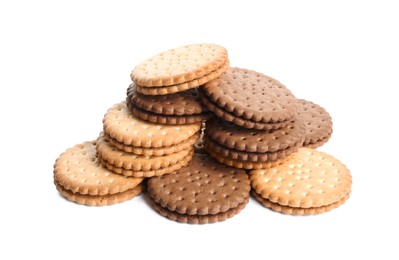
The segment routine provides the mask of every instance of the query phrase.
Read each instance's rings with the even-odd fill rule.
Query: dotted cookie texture
[[[333,127],[332,118],[326,110],[320,106],[312,102],[300,99],[298,101],[298,115],[301,120],[305,123],[306,127],[305,139],[303,145],[310,148],[316,148],[327,142],[331,136],[333,131]]]
[[[195,154],[193,159],[186,167],[181,169],[175,173],[152,178],[148,180],[148,192],[152,199],[158,206],[156,208],[161,214],[180,222],[199,223],[209,223],[223,220],[237,213],[236,209],[241,210],[247,203],[249,198],[250,184],[248,177],[244,170],[232,168],[218,163],[205,154]],[[167,211],[171,214],[163,214],[161,213]],[[225,213],[230,211],[235,213]]]
[[[132,79],[138,86],[154,87],[158,87],[175,85],[191,81],[205,76],[226,64],[228,60],[228,54],[226,49],[221,46],[213,44],[192,44],[168,50],[145,60],[134,68],[131,74]]]
[[[323,209],[331,209],[338,205],[342,204],[349,196],[351,190],[352,178],[348,169],[339,161],[330,155],[313,149],[305,148],[300,148],[291,158],[282,164],[268,169],[256,170],[250,171],[251,184],[255,192],[267,201],[270,201],[271,209],[276,208],[276,204],[286,207],[297,209],[292,211],[292,215],[296,212],[305,212],[301,209],[314,209],[306,211],[310,214],[320,213],[320,207],[326,207]],[[281,212],[288,212],[288,210],[281,210]],[[265,205],[268,203],[261,203]]]
[[[154,148],[165,147],[175,145],[187,140],[189,138],[198,132],[201,128],[201,123],[182,125],[164,125],[152,123],[135,117],[126,106],[126,102],[124,100],[123,102],[116,104],[107,111],[103,119],[103,124],[104,134],[123,144],[137,147],[148,148]]]
[[[58,157],[54,165],[54,181],[58,189],[66,198],[81,204],[92,205],[106,205],[123,201],[132,198],[136,192],[132,190],[142,182],[143,178],[127,178],[113,173],[105,168],[102,167],[96,155],[96,141],[82,143],[68,149]],[[115,195],[111,200],[110,195]]]
[[[293,94],[282,84],[276,80],[255,71],[238,68],[230,68],[218,78],[209,82],[202,86],[203,93],[214,103],[225,110],[239,117],[258,122],[269,123],[282,122],[288,120],[293,117],[296,112],[297,101]]]

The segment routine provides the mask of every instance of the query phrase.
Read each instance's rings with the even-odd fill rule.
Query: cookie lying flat
[[[190,223],[211,223],[224,220],[240,212],[245,206],[249,199],[250,183],[247,175],[244,170],[235,169],[218,163],[214,160],[205,154],[195,154],[193,160],[189,163],[187,167],[181,169],[175,173],[152,178],[148,180],[148,192],[152,199],[154,208],[162,215],[179,222]]]
[[[160,156],[143,156],[125,152],[113,146],[101,135],[97,140],[96,148],[98,156],[101,160],[101,163],[107,168],[112,170],[116,173],[126,174],[127,172],[131,173],[127,176],[140,177],[150,177],[152,176],[170,173],[184,166],[188,163],[187,158],[192,157],[193,147],[171,154]],[[128,170],[126,172],[121,169]]]
[[[131,74],[131,79],[137,86],[137,91],[146,95],[157,95],[170,94],[197,87],[217,77],[225,71],[229,64],[227,50],[221,46],[213,44],[193,44],[171,49],[156,55],[144,61],[135,67]]]
[[[263,205],[277,211],[288,214],[301,215],[307,215],[323,213],[335,208],[344,203],[349,197],[351,190],[352,178],[348,169],[339,161],[333,157],[325,153],[313,149],[305,148],[300,148],[291,158],[282,164],[268,169],[250,171],[251,186],[256,194],[256,199],[260,201]]]
[[[136,92],[134,85],[131,85],[128,90],[128,95],[126,99],[127,105],[135,116],[151,122],[163,124],[188,124],[197,123],[207,119],[211,114],[206,107],[202,105],[199,99],[198,92],[196,89],[190,89],[182,92],[166,95],[148,96]]]
[[[333,126],[332,119],[328,112],[320,106],[314,103],[302,99],[298,99],[298,115],[305,124],[306,128],[305,140],[304,141],[303,146],[310,148],[315,148],[319,147],[325,143],[330,139],[333,130],[332,127]]]
[[[291,119],[296,112],[297,101],[293,94],[283,85],[275,79],[254,71],[238,68],[230,68],[218,78],[205,84],[201,88],[208,99],[219,108],[239,118],[257,123],[280,123]],[[205,104],[212,112],[218,113],[215,109],[207,104]],[[222,117],[226,120],[230,120],[226,117]]]
[[[145,148],[156,148],[167,147],[179,144],[187,140],[201,130],[201,123],[174,126],[176,125],[164,125],[156,124],[136,118],[129,110],[126,105],[126,101],[123,102],[116,104],[107,111],[103,120],[103,127],[105,135],[124,145],[129,146]]]
[[[85,142],[68,149],[59,156],[54,165],[54,182],[59,193],[69,200],[82,204],[93,206],[109,205],[122,202],[133,198],[141,193],[143,189],[141,183],[144,178],[128,178],[120,175],[114,174],[105,168],[102,167],[99,161],[96,157],[96,142]]]

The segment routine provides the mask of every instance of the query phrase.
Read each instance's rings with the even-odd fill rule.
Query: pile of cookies
[[[213,44],[193,44],[165,51],[146,60],[135,67],[131,74],[132,82],[128,88],[124,101],[116,104],[104,114],[103,129],[95,141],[84,142],[68,149],[58,157],[54,165],[54,182],[59,193],[69,200],[86,205],[109,205],[126,201],[146,191],[155,210],[170,219],[186,223],[212,223],[225,220],[239,213],[248,203],[250,194],[264,206],[279,212],[296,215],[309,215],[323,213],[339,206],[349,198],[352,180],[349,170],[338,159],[314,149],[328,141],[332,133],[332,120],[327,111],[317,104],[297,98],[283,84],[272,78],[252,70],[230,67],[227,50],[221,46]]]

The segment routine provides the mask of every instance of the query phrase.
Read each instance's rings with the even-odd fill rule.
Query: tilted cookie
[[[158,177],[154,177],[148,180],[148,192],[152,199],[154,207],[159,213],[173,220],[188,223],[211,223],[224,220],[238,213],[247,204],[249,197],[250,185],[248,177],[244,170],[235,169],[218,163],[206,154],[195,154],[193,160],[185,167],[172,174],[165,175]]]
[[[283,122],[292,118],[296,114],[297,101],[293,94],[282,84],[276,80],[255,71],[238,68],[230,68],[218,78],[209,82],[201,87],[206,97],[220,108],[238,117],[256,122],[267,123],[276,123]],[[212,111],[212,107],[207,107]]]
[[[327,142],[331,136],[333,131],[333,126],[332,119],[328,112],[320,106],[314,103],[302,99],[298,99],[298,115],[301,120],[305,123],[306,127],[306,132],[304,141],[303,146],[310,148],[316,148]]]
[[[274,210],[289,214],[317,214],[322,213],[337,207],[346,201],[350,194],[351,190],[352,178],[349,171],[345,165],[330,155],[313,149],[305,148],[300,148],[297,153],[293,154],[291,158],[282,164],[268,169],[250,171],[251,186],[258,195],[256,198],[262,202],[262,204]]]
[[[146,148],[155,148],[166,147],[178,144],[187,140],[198,132],[201,127],[201,123],[174,126],[176,125],[166,125],[156,124],[136,118],[129,110],[126,105],[126,101],[116,104],[107,111],[103,120],[103,124],[104,134],[114,139],[118,142],[130,146]]]
[[[191,81],[204,76],[221,67],[228,59],[227,50],[221,46],[213,44],[194,44],[190,45],[187,45],[165,51],[145,60],[134,68],[131,74],[131,78],[137,85],[149,87],[154,87],[169,86]]]
[[[115,174],[105,168],[102,167],[99,161],[96,157],[96,141],[85,142],[68,149],[58,157],[54,165],[54,182],[58,191],[69,200],[82,204],[89,205],[110,205],[128,200],[140,194],[143,189],[141,185],[143,178],[129,178]]]

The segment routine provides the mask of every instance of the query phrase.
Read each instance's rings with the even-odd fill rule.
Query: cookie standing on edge
[[[186,167],[179,170],[175,173],[151,178],[148,181],[148,190],[154,209],[162,215],[179,222],[201,224],[223,221],[239,213],[245,207],[249,200],[250,184],[248,176],[244,170],[237,169],[225,166],[216,162],[206,154],[195,154],[193,159]]]
[[[306,126],[306,130],[305,139],[303,145],[305,147],[312,148],[316,148],[321,146],[327,142],[330,138],[332,134],[333,130],[333,126],[332,119],[328,112],[320,106],[314,103],[302,99],[298,99],[298,115],[305,124]]]
[[[193,44],[170,49],[145,60],[134,68],[131,74],[131,80],[135,83],[137,92],[147,95],[162,95],[174,93],[197,87],[210,81],[221,75],[229,66],[228,54],[226,49],[221,46],[213,44]]]
[[[209,82],[201,87],[202,92],[201,99],[206,106],[219,117],[242,127],[266,130],[277,129],[284,126],[286,122],[292,118],[296,113],[297,100],[294,96],[286,87],[276,80],[255,71],[238,68],[230,68],[218,78]]]
[[[310,215],[323,213],[333,209],[341,205],[349,198],[351,190],[352,178],[348,169],[339,161],[330,155],[313,149],[305,148],[301,148],[291,158],[282,164],[268,169],[256,170],[250,171],[251,184],[255,198],[266,207],[285,214],[302,215]]]
[[[58,157],[54,165],[54,182],[58,191],[67,199],[74,202],[91,206],[98,206],[109,205],[122,202],[131,199],[140,194],[143,190],[142,182],[144,178],[129,178],[115,174],[102,167],[99,161],[96,157],[96,141],[85,142],[68,149]]]

